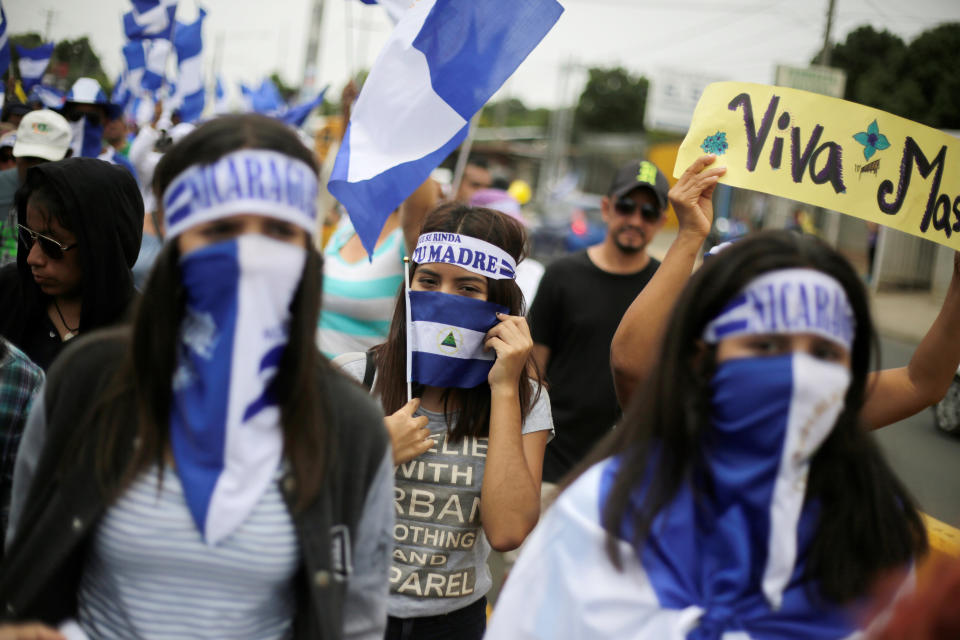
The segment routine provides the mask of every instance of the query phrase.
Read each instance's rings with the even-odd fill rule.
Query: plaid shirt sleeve
[[[5,352],[0,360],[0,532],[6,531],[15,460],[27,417],[35,399],[39,398],[39,392],[44,379],[44,372],[18,349],[5,340],[1,348]]]

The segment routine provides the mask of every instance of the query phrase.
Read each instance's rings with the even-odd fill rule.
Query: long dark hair
[[[118,495],[140,472],[154,464],[162,465],[164,454],[169,445],[169,420],[177,338],[185,306],[176,241],[168,241],[159,255],[147,281],[135,314],[129,351],[96,410],[106,424],[97,454],[98,478],[112,497]],[[284,455],[290,462],[298,485],[297,509],[305,507],[319,493],[329,461],[330,435],[325,426],[325,399],[322,394],[321,368],[328,366],[316,350],[315,335],[320,305],[321,279],[321,259],[309,241],[305,269],[291,305],[292,318],[289,341],[279,367],[277,384],[284,441]],[[171,148],[162,158],[155,171],[154,190],[159,197],[174,178],[192,164],[208,164],[239,148],[272,149],[306,162],[316,173],[317,165],[312,154],[287,127],[271,119],[254,115],[223,116],[197,128]],[[137,445],[131,457],[122,437],[130,414],[138,417]]]
[[[704,328],[745,285],[765,272],[789,268],[811,268],[828,274],[843,286],[855,314],[856,332],[851,352],[851,381],[842,411],[835,426],[811,462],[806,500],[820,505],[816,529],[806,553],[805,577],[816,594],[839,604],[864,594],[882,571],[904,565],[926,548],[925,530],[913,502],[858,421],[864,401],[871,352],[878,350],[866,295],[857,274],[843,257],[815,237],[788,232],[764,232],[740,241],[708,260],[689,282],[674,308],[661,349],[657,372],[632,400],[620,423],[575,472],[566,484],[590,465],[614,455],[623,458],[601,516],[608,535],[608,553],[616,566],[621,566],[616,544],[626,521],[631,521],[635,548],[641,548],[656,516],[671,502],[682,485],[688,485],[696,496],[710,493],[703,466],[705,441],[710,428],[710,382],[716,366],[716,350],[700,341]],[[631,495],[649,478],[642,507],[632,508]]]
[[[423,222],[421,233],[440,232],[458,233],[483,240],[503,249],[519,263],[524,256],[526,234],[521,224],[508,216],[493,210],[448,202],[428,213]],[[386,343],[373,347],[378,375],[372,391],[380,397],[385,412],[388,416],[406,404],[406,307],[404,291],[401,286]],[[491,402],[489,385],[485,383],[470,389],[446,389],[443,395],[444,411],[451,439],[456,441],[469,436],[487,435],[489,426]],[[511,315],[523,314],[523,294],[513,279],[488,279],[488,301],[508,307]],[[531,356],[519,383],[521,418],[525,419],[539,395],[539,384],[531,385],[531,378],[539,382],[540,375]],[[423,386],[415,383],[412,394],[418,398],[422,393]],[[410,268],[411,280],[419,264],[411,262]]]

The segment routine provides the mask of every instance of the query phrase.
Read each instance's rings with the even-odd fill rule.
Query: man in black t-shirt
[[[608,432],[621,413],[615,395],[609,359],[610,344],[623,314],[653,275],[660,262],[647,255],[647,247],[663,224],[669,186],[666,177],[649,161],[629,163],[617,172],[601,205],[607,233],[602,243],[555,261],[547,267],[529,314],[535,357],[549,385],[556,435],[546,448],[543,471],[543,482],[555,483],[585,456],[596,442]]]

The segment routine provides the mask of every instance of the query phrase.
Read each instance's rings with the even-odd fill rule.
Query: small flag
[[[328,189],[347,210],[366,250],[371,254],[386,219],[466,137],[469,121],[544,37],[564,9],[554,0],[420,0],[406,11],[373,66],[357,102],[335,162]]]
[[[201,7],[197,20],[190,24],[178,23],[174,38],[174,45],[177,54],[179,74],[176,91],[173,95],[172,106],[179,114],[182,121],[193,122],[199,118],[205,106],[205,91],[202,61],[202,23],[207,14]]]
[[[123,20],[126,37],[130,40],[140,40],[156,38],[170,39],[175,22],[174,18],[177,6],[177,0],[132,0],[133,9],[123,15]]]
[[[484,350],[485,333],[498,323],[496,312],[509,313],[509,309],[501,305],[464,296],[430,291],[407,291],[411,322],[407,332],[409,376],[411,380],[427,385],[448,388],[471,388],[486,382],[496,356],[494,350]]]
[[[279,116],[286,124],[299,128],[304,123],[311,112],[323,103],[325,93],[328,87],[324,87],[316,97],[311,100],[310,99],[288,109]]]
[[[54,50],[54,43],[50,42],[34,48],[28,48],[17,45],[17,50],[19,57],[18,66],[23,88],[28,95],[35,85],[40,84],[43,74],[47,67]]]

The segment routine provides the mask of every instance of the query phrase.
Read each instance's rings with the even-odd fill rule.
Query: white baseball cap
[[[31,111],[24,115],[17,130],[17,138],[12,152],[15,157],[36,157],[51,161],[61,160],[65,157],[70,147],[72,132],[69,123],[63,116],[49,109]]]

